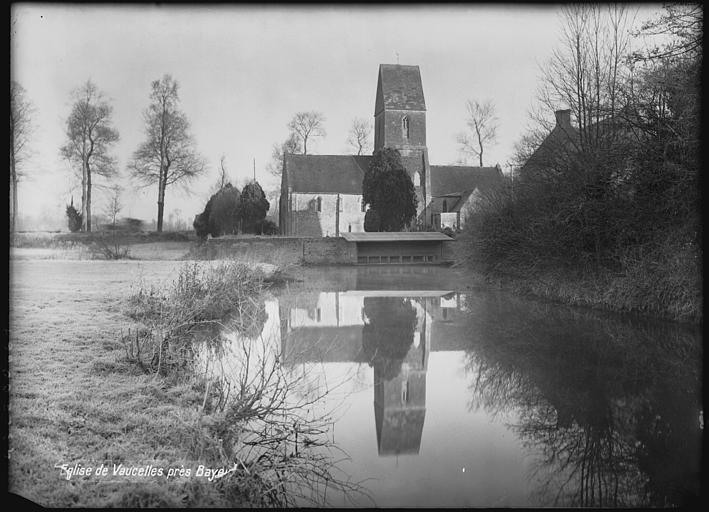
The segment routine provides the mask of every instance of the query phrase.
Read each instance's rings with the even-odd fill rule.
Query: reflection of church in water
[[[418,454],[426,412],[426,377],[429,355],[432,351],[459,350],[464,346],[459,325],[460,313],[464,308],[464,295],[433,291],[405,292],[348,291],[344,292],[316,292],[287,299],[282,296],[279,301],[281,352],[285,364],[352,362],[365,363],[373,367],[375,420],[379,455]]]

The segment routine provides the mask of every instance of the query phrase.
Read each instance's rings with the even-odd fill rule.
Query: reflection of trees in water
[[[379,369],[384,380],[391,380],[399,374],[402,362],[406,356],[413,341],[417,321],[416,310],[409,299],[396,297],[365,297],[364,302],[364,312],[369,322],[363,326],[362,335],[362,347],[366,358],[370,361],[370,365]]]
[[[701,407],[701,350],[695,333],[679,326],[636,326],[591,313],[566,310],[557,306],[525,304],[507,299],[503,302],[478,300],[473,306],[470,329],[476,335],[468,353],[468,369],[476,376],[473,385],[473,405],[494,413],[514,412],[517,418],[514,428],[528,448],[540,455],[534,476],[540,482],[539,497],[542,502],[570,506],[592,506],[681,505],[698,497],[698,457],[701,435],[697,418]]]
[[[267,314],[264,300],[258,300],[251,298],[240,305],[239,310],[235,312],[228,320],[227,324],[229,328],[246,337],[252,339],[259,337],[262,333],[268,316]]]
[[[239,336],[253,340],[261,337],[268,317],[264,297],[252,297],[238,305],[237,309],[231,312],[223,319],[196,324],[192,329],[192,334],[196,340],[201,342],[213,357],[220,357],[224,355],[224,343],[228,340],[225,336],[235,333]]]

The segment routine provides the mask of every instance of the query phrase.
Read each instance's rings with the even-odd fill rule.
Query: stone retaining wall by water
[[[275,264],[292,263],[318,264],[325,265],[353,265],[357,263],[357,245],[340,237],[300,237],[266,236],[242,237],[225,236],[208,240],[196,245],[190,253],[190,257],[211,260],[238,256]],[[443,247],[443,261],[453,261],[453,242],[444,242]]]
[[[319,238],[281,237],[277,236],[261,237],[232,237],[226,236],[208,240],[195,246],[191,254],[193,257],[210,260],[238,256],[277,263],[336,264],[354,264],[356,260],[356,249],[355,245],[341,238],[329,237]]]

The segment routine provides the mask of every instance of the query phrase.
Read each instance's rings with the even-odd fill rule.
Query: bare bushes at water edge
[[[139,323],[123,338],[127,358],[167,387],[186,390],[191,399],[184,403],[173,439],[184,447],[186,460],[209,467],[223,467],[230,472],[203,487],[187,481],[184,490],[193,504],[215,506],[264,506],[321,505],[327,502],[327,494],[335,490],[344,494],[362,492],[359,486],[337,471],[337,461],[345,455],[338,453],[328,434],[333,419],[317,404],[328,390],[314,392],[308,374],[283,365],[276,345],[262,335],[267,316],[263,295],[268,285],[263,271],[232,261],[215,264],[185,264],[173,284],[163,290],[141,287],[131,296],[129,316]]]
[[[517,191],[510,186],[487,195],[467,220],[465,231],[460,238],[459,260],[469,267],[484,274],[489,281],[508,286],[516,291],[570,304],[624,312],[634,312],[681,321],[700,322],[702,317],[701,252],[691,225],[684,229],[668,223],[649,225],[631,199],[618,198],[601,209],[601,205],[573,204],[573,196],[563,203],[551,194],[545,197],[526,195],[516,183]],[[580,220],[589,215],[598,215],[598,220]]]

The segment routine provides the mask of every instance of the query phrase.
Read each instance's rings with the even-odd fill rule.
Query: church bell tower
[[[426,111],[419,66],[381,64],[379,69],[374,118],[375,118],[375,151],[384,147],[397,148],[402,156],[402,161],[413,182],[418,200],[417,215],[419,224],[425,225],[431,220],[426,218],[427,207],[431,200],[431,189],[430,170],[426,140]]]

